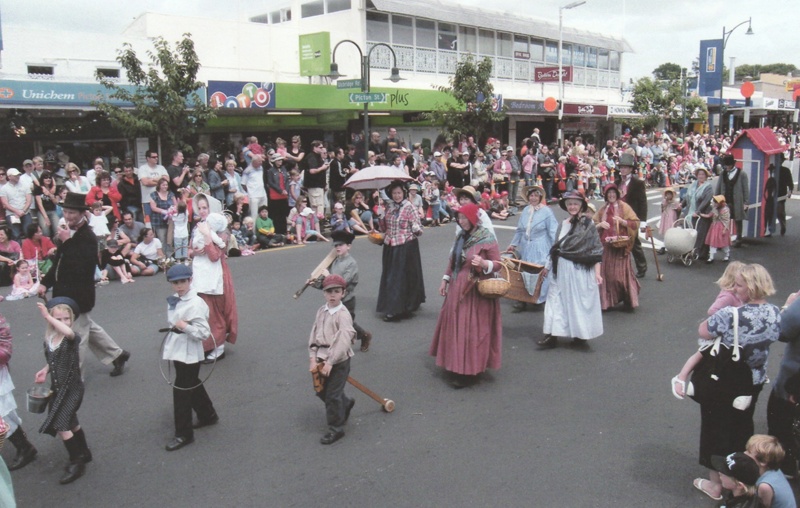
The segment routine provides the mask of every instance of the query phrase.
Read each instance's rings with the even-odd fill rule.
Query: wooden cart
[[[534,304],[538,302],[542,283],[542,278],[540,277],[533,295],[529,294],[524,283],[522,273],[538,274],[545,266],[529,263],[511,258],[503,258],[502,262],[508,269],[510,287],[504,297],[516,301]],[[505,270],[501,270],[500,273],[505,276]]]

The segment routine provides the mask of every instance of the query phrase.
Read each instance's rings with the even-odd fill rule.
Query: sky
[[[747,24],[736,29],[731,35],[725,50],[725,65],[729,67],[731,55],[736,58],[736,64],[790,63],[800,68],[800,39],[797,35],[796,0],[600,0],[587,0],[585,4],[563,12],[564,26],[625,38],[635,52],[623,55],[622,81],[651,75],[653,69],[668,61],[691,69],[692,61],[698,57],[700,40],[722,38],[723,26],[728,30],[751,17],[754,35],[745,35]],[[79,31],[113,33],[121,31],[142,12],[149,11],[171,14],[185,14],[222,19],[243,19],[266,12],[276,5],[287,5],[281,0],[85,0],[0,0],[0,13],[3,25],[11,24],[57,29],[72,27]],[[559,6],[569,4],[571,0],[492,0],[492,9],[558,23]],[[458,3],[485,9],[486,0],[458,0]]]

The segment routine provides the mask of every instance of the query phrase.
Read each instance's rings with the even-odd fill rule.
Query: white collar
[[[326,311],[330,314],[332,315],[339,311],[340,309],[344,307],[342,303],[339,304],[339,305],[333,308],[328,307],[327,303],[326,306]]]

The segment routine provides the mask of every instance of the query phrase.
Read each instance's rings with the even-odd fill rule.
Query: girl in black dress
[[[37,304],[43,318],[48,323],[44,344],[44,349],[47,365],[36,374],[35,383],[45,383],[48,372],[51,376],[51,385],[52,395],[49,402],[48,414],[39,432],[61,437],[69,454],[70,462],[65,469],[65,473],[60,480],[61,485],[70,483],[82,476],[85,470],[85,464],[93,459],[87,445],[84,433],[78,422],[77,413],[82,401],[84,390],[79,363],[79,345],[81,338],[71,328],[79,309],[78,305],[73,299],[66,297],[51,298],[46,307],[42,302]]]

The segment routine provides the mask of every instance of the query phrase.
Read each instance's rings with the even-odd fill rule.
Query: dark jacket
[[[55,254],[52,266],[42,280],[42,285],[48,288],[52,288],[52,297],[67,296],[75,300],[79,307],[81,313],[89,313],[95,305],[95,284],[94,277],[98,250],[96,237],[86,220],[75,232],[72,237],[59,245]]]
[[[631,177],[626,193],[626,195],[621,199],[630,206],[636,214],[640,221],[646,221],[648,206],[645,185],[642,181],[635,177]],[[621,179],[617,181],[617,186],[621,185]]]
[[[141,207],[141,188],[139,180],[137,176],[133,174],[133,183],[130,183],[123,178],[116,186],[122,197],[119,205],[122,210],[129,206]]]

